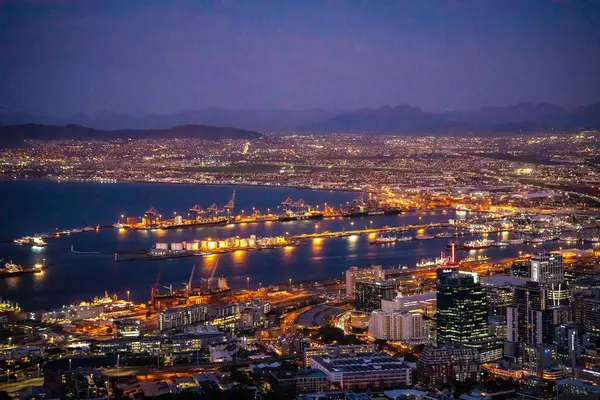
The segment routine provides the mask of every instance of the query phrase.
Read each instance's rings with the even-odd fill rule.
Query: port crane
[[[230,216],[232,211],[234,208],[235,202],[236,190],[234,189],[230,200],[227,204],[223,206],[223,208],[227,213],[228,216]]]

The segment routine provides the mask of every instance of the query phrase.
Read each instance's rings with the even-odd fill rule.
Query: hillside
[[[203,125],[181,125],[166,129],[138,129],[116,130],[100,130],[72,124],[62,126],[34,124],[22,124],[18,125],[0,126],[0,146],[5,147],[21,146],[25,140],[107,140],[122,139],[191,138],[210,140],[233,139],[244,139],[251,140],[263,137],[259,132],[227,127],[219,127]]]

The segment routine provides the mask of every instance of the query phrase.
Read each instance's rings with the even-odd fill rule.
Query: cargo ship
[[[324,218],[324,214],[320,212],[310,211],[312,212],[298,213],[291,213],[289,212],[278,217],[278,220],[282,222],[290,221],[307,220],[311,220],[322,219]]]
[[[43,274],[43,268],[42,264],[35,264],[35,266],[27,268],[17,264],[10,262],[6,262],[4,268],[0,268],[0,278],[6,278],[19,276],[27,274]]]
[[[14,243],[21,245],[36,247],[45,247],[47,244],[41,237],[37,236],[29,237],[31,236],[27,236],[22,238],[16,239],[14,239]]]
[[[372,209],[364,208],[355,208],[353,209],[347,209],[342,211],[341,215],[344,217],[352,217],[350,218],[359,217],[371,216],[384,215],[398,215],[402,213],[402,210],[398,208],[376,208]]]
[[[464,243],[463,248],[465,250],[473,250],[486,249],[492,246],[493,241],[489,240],[475,240],[473,241],[469,241]]]

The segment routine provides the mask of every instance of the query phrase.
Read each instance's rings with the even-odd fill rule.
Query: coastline
[[[171,185],[208,186],[220,187],[224,186],[237,187],[262,188],[280,188],[285,189],[308,190],[320,192],[335,192],[354,193],[361,192],[361,190],[346,188],[348,189],[334,188],[317,188],[308,186],[288,185],[270,185],[260,184],[238,183],[214,183],[192,182],[167,182],[159,181],[137,180],[117,180],[105,182],[94,180],[63,180],[47,177],[23,178],[14,178],[12,179],[4,177],[0,178],[0,182],[14,182],[35,181],[39,181],[61,183],[86,183],[109,184],[124,184],[128,183],[145,184],[160,184]]]

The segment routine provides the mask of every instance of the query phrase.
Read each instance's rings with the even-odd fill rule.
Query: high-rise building
[[[467,380],[478,381],[480,377],[481,369],[481,362],[480,355],[477,349],[471,348],[452,346],[444,346],[440,347],[430,346],[425,346],[419,357],[417,364],[417,374],[419,382],[425,386],[436,387],[458,381],[463,381]]]
[[[508,307],[507,318],[507,341],[518,343],[517,348],[521,350],[527,345],[535,345],[545,343],[552,343],[553,335],[553,330],[552,312],[547,306],[547,295],[545,287],[536,282],[527,282],[526,287],[515,287],[515,303],[512,307]]]
[[[350,267],[346,272],[346,296],[352,298],[355,293],[355,287],[356,281],[360,280],[367,281],[381,281],[385,280],[385,275],[382,269],[382,265],[374,265],[369,268],[365,268],[361,269],[355,266]]]
[[[378,310],[372,312],[369,321],[369,336],[375,339],[382,339],[414,344],[419,343],[426,343],[429,339],[429,328],[425,321],[421,313],[411,313],[398,311],[386,312]]]
[[[543,284],[559,283],[563,281],[563,259],[561,254],[549,253],[544,254],[541,253],[532,255],[531,260],[531,280]]]
[[[439,344],[462,345],[474,346],[476,343],[490,338],[487,321],[488,317],[486,294],[482,288],[477,275],[468,273],[455,272],[450,274],[440,273],[437,291],[437,336]]]
[[[369,312],[376,310],[381,309],[381,300],[392,300],[394,297],[394,286],[392,281],[356,281],[356,310],[360,311]]]
[[[531,277],[531,260],[517,260],[511,264],[510,273],[511,276],[514,277],[530,279]]]

